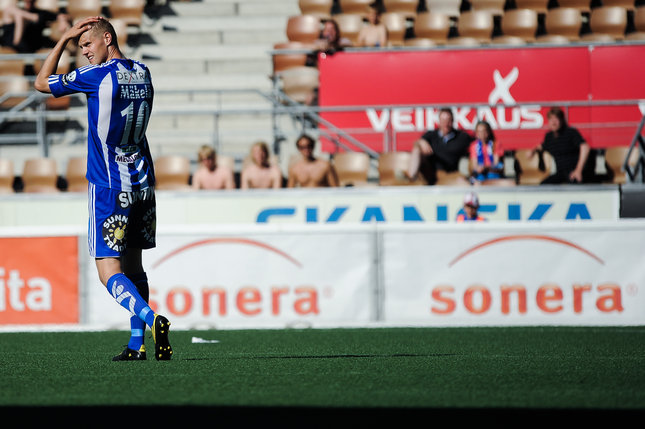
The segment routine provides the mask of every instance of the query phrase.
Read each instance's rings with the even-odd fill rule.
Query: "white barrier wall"
[[[376,323],[391,325],[445,326],[482,325],[639,325],[645,322],[645,220],[606,223],[497,225],[481,224],[433,226],[413,225],[396,226],[312,227],[277,226],[213,229],[208,226],[160,230],[158,248],[145,253],[154,305],[171,319],[175,327],[219,327],[349,326]],[[103,289],[96,284],[89,289],[88,324],[93,325],[108,322],[117,327],[128,314],[120,310]],[[88,267],[88,279],[96,277],[93,267]]]

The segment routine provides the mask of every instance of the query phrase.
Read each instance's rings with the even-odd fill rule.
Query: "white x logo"
[[[516,103],[510,92],[510,87],[514,84],[518,77],[519,71],[517,67],[514,67],[506,77],[502,77],[499,70],[495,70],[493,74],[495,85],[494,90],[490,93],[488,101],[490,105],[496,105],[500,99],[502,103],[507,105]]]

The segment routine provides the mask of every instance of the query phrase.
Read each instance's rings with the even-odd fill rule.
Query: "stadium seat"
[[[14,167],[13,162],[9,159],[4,158],[0,158],[0,193],[2,194],[13,193],[14,172]]]
[[[164,155],[156,158],[154,163],[155,169],[156,185],[156,189],[161,190],[177,190],[181,191],[190,189],[189,180],[191,172],[190,167],[190,160],[186,157],[178,155]]]
[[[519,9],[529,9],[534,11],[539,14],[544,14],[548,11],[547,5],[548,7],[549,0],[515,0],[516,8]]]
[[[331,18],[331,11],[333,6],[334,0],[299,0],[298,5],[302,15],[311,15],[316,16],[323,20]]]
[[[347,14],[358,14],[365,18],[366,18],[369,12],[369,6],[375,0],[339,0],[340,8],[342,13]]]
[[[474,37],[459,36],[457,37],[449,37],[445,45],[454,46],[460,46],[469,47],[467,46],[476,47],[481,46],[482,42],[478,38]],[[492,38],[490,42],[492,43]]]
[[[590,11],[591,7],[590,7],[592,0],[557,0],[558,6],[560,8],[574,8],[581,12],[587,13]]]
[[[472,10],[463,12],[460,16],[457,23],[457,29],[459,37],[472,38],[476,39],[481,43],[490,43],[494,28],[494,22],[493,15],[485,11],[476,11]]]
[[[629,151],[629,146],[617,146],[613,147],[610,147],[605,150],[605,161],[607,166],[613,174],[612,183],[619,184],[623,184],[627,182],[627,174],[623,167]],[[628,165],[633,169],[635,168],[639,160],[639,156],[640,154],[638,146],[635,146],[631,153],[629,155]]]
[[[333,165],[336,171],[339,181],[340,187],[366,185],[368,181],[368,173],[370,165],[370,160],[368,155],[363,152],[342,152],[333,155]]]
[[[398,13],[403,15],[407,19],[414,19],[417,13],[419,2],[418,0],[383,0],[383,5],[386,13]]]
[[[550,44],[554,45],[569,44],[570,42],[569,38],[564,36],[555,34],[552,35],[547,34],[536,36],[536,43],[543,44]]]
[[[79,157],[73,157],[69,159],[67,163],[65,176],[67,183],[67,192],[83,192],[87,191],[88,183],[86,176],[87,161],[86,157],[83,156]]]
[[[437,178],[436,185],[443,186],[467,186],[471,184],[466,177],[464,177],[462,173],[458,171],[452,172],[446,172],[442,170],[437,170],[436,174]]]
[[[141,27],[143,18],[143,13],[145,5],[145,0],[109,0],[108,9],[111,19],[116,19],[123,20],[128,26]]]
[[[635,29],[633,32],[626,34],[626,40],[645,40],[645,6],[640,6],[636,7],[633,13],[633,21]]]
[[[18,59],[4,60],[0,61],[0,99],[3,99],[0,103],[0,109],[11,109],[26,99],[25,94],[19,94],[28,92],[31,88],[28,78],[24,75],[25,67],[25,60],[17,58]],[[17,52],[11,48],[5,47],[0,47],[0,54],[8,55],[17,54]]]
[[[59,97],[49,96],[46,100],[46,108],[53,110],[64,110],[69,108],[71,99],[69,96]],[[56,74],[65,74],[69,72],[71,68],[71,55],[68,50],[63,50],[56,70]],[[33,64],[35,73],[39,72],[44,60],[40,59],[35,59]],[[47,54],[52,50],[48,48],[44,48],[37,51],[40,54]]]
[[[59,0],[36,0],[35,2],[35,6],[37,9],[49,11],[55,13],[59,13],[60,11],[60,4]]]
[[[541,156],[544,164],[544,169],[540,170],[540,158],[539,153],[534,154],[531,158],[527,158],[531,150],[518,150],[515,152],[516,170],[515,172],[518,185],[538,185],[551,174],[553,166],[553,157],[547,152],[542,152]]]
[[[514,36],[500,35],[502,36],[496,36],[491,40],[491,44],[496,45],[508,45],[519,46],[524,45],[527,43],[522,37]]]
[[[9,75],[24,75],[25,67],[25,61],[19,57],[14,59],[3,59],[0,63],[0,76]],[[0,55],[16,55],[19,53],[12,48],[0,46]]]
[[[68,14],[73,22],[75,22],[83,18],[93,16],[98,16],[102,15],[102,5],[101,0],[68,0],[66,8]]]
[[[286,29],[286,34],[289,41],[296,41],[304,43],[312,43],[319,39],[321,28],[321,19],[312,15],[295,15],[288,18]]]
[[[635,8],[635,3],[637,3],[633,0],[602,0],[602,5],[606,7],[612,6],[616,6],[621,7],[629,11],[634,11],[636,7]]]
[[[545,27],[547,35],[565,36],[569,41],[576,41],[580,39],[580,33],[582,26],[582,15],[579,9],[571,7],[562,7],[551,9],[547,12],[545,19]]]
[[[454,18],[458,18],[460,15],[461,0],[426,0],[426,10],[433,13],[442,13]]]
[[[500,16],[504,15],[504,8],[506,0],[470,0],[471,10],[480,11],[485,11],[489,12],[492,16]]]
[[[448,15],[443,13],[425,12],[420,12],[415,19],[413,27],[415,38],[432,40],[435,44],[445,44],[449,36],[451,25],[451,21]]]
[[[115,18],[110,20],[110,21],[114,28],[116,33],[119,46],[123,51],[127,47],[128,35],[129,37],[128,29],[128,25],[126,21],[120,18]]]
[[[26,193],[46,193],[59,192],[57,185],[58,176],[56,160],[51,158],[32,158],[25,161],[22,174],[22,179],[24,186],[23,191]]]
[[[319,70],[314,67],[305,66],[301,67],[294,67],[280,72],[279,76],[282,83],[282,89],[285,94],[296,102],[307,104],[311,101],[315,91],[319,85]]]
[[[381,18],[381,22],[386,26],[388,34],[388,46],[403,46],[407,28],[405,15],[393,12],[387,12],[382,14]]]
[[[273,54],[273,71],[275,73],[295,67],[301,67],[306,65],[308,53],[304,50],[314,50],[314,44],[307,44],[300,42],[280,42],[282,43],[277,43],[273,46],[275,50],[292,50],[296,51],[299,50],[303,52],[279,53]]]
[[[338,25],[341,36],[350,40],[353,45],[357,45],[358,35],[364,24],[363,18],[360,14],[352,13],[341,13],[333,16],[333,19]]]
[[[411,38],[404,40],[404,46],[408,47],[423,48],[430,48],[439,46],[440,44],[433,40],[428,38],[418,38],[414,37],[416,38]]]
[[[407,171],[410,159],[410,152],[400,151],[393,152],[387,152],[380,154],[378,162],[379,184],[381,186],[397,186],[420,185],[426,184],[419,174],[419,180],[412,182],[406,178],[405,173]]]
[[[627,26],[627,12],[624,8],[617,6],[605,6],[592,9],[590,15],[589,25],[591,30],[590,34],[583,35],[582,40],[589,41],[593,39],[599,41],[618,41],[624,39]],[[611,39],[606,37],[610,35]]]
[[[538,13],[531,9],[515,9],[506,11],[501,20],[501,27],[503,35],[508,36],[516,36],[521,38],[526,42],[534,42],[538,26]]]

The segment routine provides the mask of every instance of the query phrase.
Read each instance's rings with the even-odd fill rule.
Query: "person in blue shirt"
[[[460,223],[467,222],[483,222],[487,220],[478,213],[479,209],[479,199],[476,193],[472,192],[469,192],[464,195],[463,210],[459,212],[456,218],[456,222]]]
[[[79,21],[64,33],[43,63],[34,84],[38,91],[59,97],[75,93],[83,93],[87,96],[88,116],[88,160],[87,165],[89,221],[88,240],[90,255],[95,258],[99,279],[117,302],[131,313],[131,329],[130,340],[124,351],[112,360],[146,360],[144,336],[146,326],[150,327],[155,344],[155,359],[168,361],[173,353],[168,339],[170,323],[166,317],[155,313],[148,305],[149,291],[147,276],[142,264],[142,250],[155,247],[156,220],[155,179],[153,163],[145,133],[152,107],[154,92],[149,69],[144,64],[124,57],[119,47],[115,31],[109,21],[101,17],[90,17]],[[78,46],[90,64],[63,75],[54,74],[67,43],[78,39]]]

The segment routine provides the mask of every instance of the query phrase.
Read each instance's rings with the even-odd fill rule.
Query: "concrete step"
[[[270,16],[275,15],[284,16],[296,14],[300,13],[297,0],[275,0],[269,1],[255,0],[251,1],[215,0],[207,0],[199,2],[171,2],[170,7],[178,16],[200,16],[211,15],[234,16]]]
[[[266,73],[222,73],[218,75],[202,73],[192,74],[184,70],[173,70],[161,64],[154,68],[151,67],[153,83],[156,89],[180,90],[217,89],[240,89],[247,88],[251,89],[268,90],[272,89],[272,84],[271,80]]]

